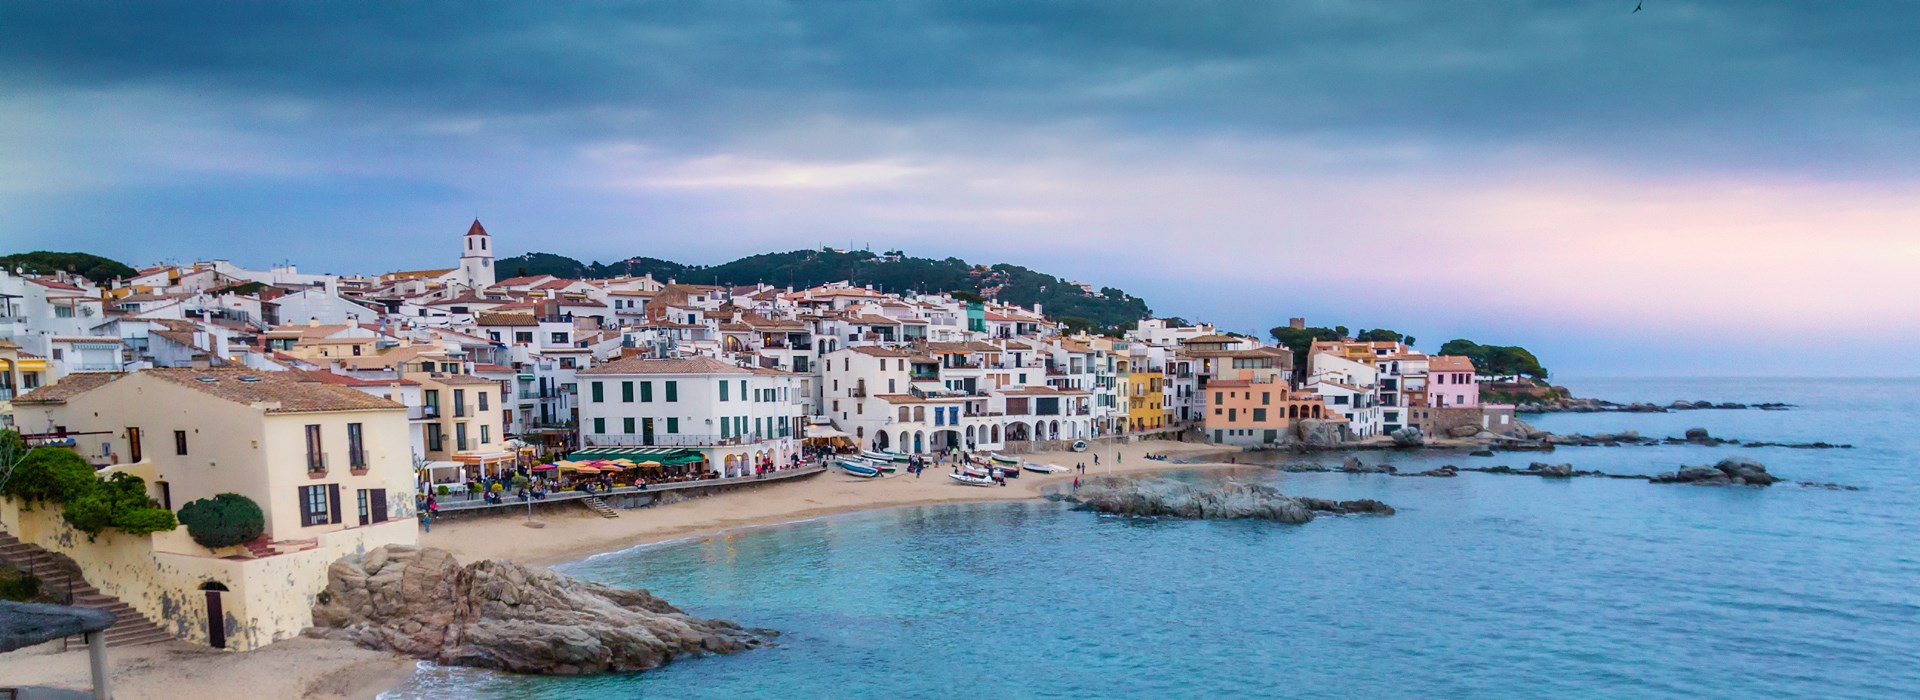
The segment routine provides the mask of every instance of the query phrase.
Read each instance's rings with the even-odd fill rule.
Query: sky
[[[1143,296],[1156,311],[1257,334],[1298,315],[1315,325],[1401,329],[1431,352],[1450,337],[1530,347],[1559,375],[1915,375],[1920,364],[1835,362],[1833,341],[1920,344],[1920,134],[1920,2],[1644,0],[1514,0],[1498,2],[1000,2],[734,2],[602,3],[0,3],[0,250],[83,250],[138,264],[218,258],[347,274],[451,265],[469,220],[481,218],[503,254],[542,250],[602,262],[640,255],[706,265],[753,253],[830,245],[1018,264]]]

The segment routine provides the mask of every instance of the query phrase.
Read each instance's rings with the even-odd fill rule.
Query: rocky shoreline
[[[327,586],[313,610],[315,625],[307,634],[445,664],[532,674],[568,675],[648,670],[685,656],[736,652],[764,645],[776,633],[766,630],[747,630],[728,621],[693,617],[643,590],[621,589],[580,581],[551,571],[500,560],[483,560],[462,566],[446,550],[390,545],[340,559],[329,568]]]
[[[1646,481],[1659,484],[1682,483],[1701,485],[1733,485],[1766,486],[1787,481],[1770,473],[1762,463],[1743,457],[1729,457],[1709,466],[1685,466],[1676,471],[1653,475],[1612,473],[1596,470],[1580,470],[1569,464],[1530,463],[1526,468],[1515,468],[1503,465],[1490,467],[1463,467],[1450,464],[1420,472],[1401,472],[1390,464],[1366,464],[1349,455],[1338,468],[1316,463],[1292,463],[1276,466],[1278,470],[1290,473],[1325,473],[1382,474],[1397,477],[1452,478],[1463,472],[1555,478],[1587,477]],[[1832,483],[1796,481],[1790,482],[1803,487],[1858,491],[1859,487]]]
[[[1202,485],[1163,478],[1093,477],[1071,491],[1053,494],[1048,497],[1076,504],[1076,509],[1138,517],[1173,517],[1187,519],[1254,519],[1290,523],[1310,522],[1320,513],[1340,515],[1357,514],[1392,515],[1396,511],[1387,504],[1368,499],[1345,501],[1289,496],[1267,485],[1234,481]]]
[[[1678,400],[1665,404],[1638,402],[1622,404],[1598,399],[1565,398],[1548,401],[1533,401],[1516,404],[1515,413],[1552,413],[1561,412],[1584,413],[1607,412],[1638,413],[1661,413],[1696,410],[1790,410],[1794,405],[1780,402],[1766,402],[1754,404],[1731,402],[1695,401]]]
[[[1837,444],[1820,441],[1808,443],[1785,443],[1766,441],[1745,441],[1738,439],[1725,439],[1712,436],[1706,428],[1693,428],[1686,431],[1685,436],[1657,438],[1644,436],[1637,431],[1629,430],[1618,433],[1548,435],[1545,440],[1548,444],[1570,446],[1592,446],[1615,447],[1619,446],[1690,445],[1714,446],[1735,445],[1750,448],[1774,447],[1794,449],[1852,449],[1851,444]]]

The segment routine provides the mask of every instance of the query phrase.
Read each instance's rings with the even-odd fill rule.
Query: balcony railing
[[[363,475],[367,473],[369,468],[369,463],[367,455],[364,450],[351,450],[349,454],[350,470],[354,475]]]
[[[583,443],[589,447],[617,447],[640,446],[695,447],[746,445],[789,437],[791,433],[785,435],[751,432],[741,435],[701,434],[682,433],[645,435],[641,434],[615,434],[597,435],[591,434],[583,436]]]
[[[524,389],[518,391],[518,399],[527,400],[542,398],[541,394],[538,390]]]
[[[434,406],[407,406],[408,418],[411,420],[421,420],[438,418],[438,407]]]
[[[328,471],[327,460],[325,453],[310,453],[307,455],[308,467],[308,474],[315,476],[325,475]]]

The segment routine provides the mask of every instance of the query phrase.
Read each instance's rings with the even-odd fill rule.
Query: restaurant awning
[[[851,437],[849,434],[826,425],[810,425],[806,427],[806,437],[810,439],[817,438],[846,438]]]
[[[652,461],[667,465],[687,464],[704,461],[705,457],[695,450],[673,447],[594,447],[576,451],[568,456],[568,460],[575,461],[595,459],[618,459],[623,458],[639,461]]]

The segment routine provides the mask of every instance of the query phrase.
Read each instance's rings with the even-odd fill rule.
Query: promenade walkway
[[[535,501],[535,506],[582,499],[590,495],[603,497],[631,494],[647,494],[683,490],[777,482],[817,474],[827,470],[825,464],[813,464],[794,469],[780,470],[759,475],[656,484],[639,487],[623,487],[589,494],[572,490],[550,492],[545,499]],[[439,502],[440,513],[481,511],[491,509],[526,508],[526,503],[508,492],[501,503],[486,503],[482,498],[458,499],[450,498]]]

